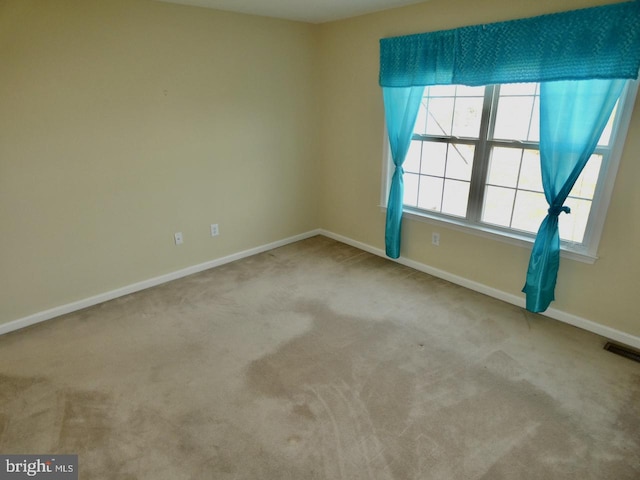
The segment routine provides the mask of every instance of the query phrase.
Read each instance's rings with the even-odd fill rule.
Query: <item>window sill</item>
[[[477,236],[524,248],[531,250],[535,239],[525,234],[520,235],[513,232],[506,232],[499,229],[484,225],[470,225],[454,218],[442,217],[433,215],[420,211],[405,208],[403,212],[403,217],[421,222],[443,226],[450,229]],[[594,264],[598,257],[578,248],[572,249],[569,244],[563,243],[561,246],[561,257],[589,264]],[[386,206],[380,206],[381,210],[386,212]]]

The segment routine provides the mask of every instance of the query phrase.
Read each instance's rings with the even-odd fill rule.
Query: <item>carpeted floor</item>
[[[323,237],[316,237],[0,337],[0,453],[78,453],[81,479],[275,479],[398,479],[640,479],[640,364],[602,350],[602,338],[470,291]]]

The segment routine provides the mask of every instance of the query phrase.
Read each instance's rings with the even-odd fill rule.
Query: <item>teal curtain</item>
[[[540,226],[531,255],[524,289],[527,309],[533,312],[544,312],[553,300],[560,258],[560,240],[558,228],[559,215],[563,212],[570,214],[570,209],[563,204],[592,154],[626,82],[625,80],[609,80],[592,80],[545,82],[541,84],[540,99],[540,150],[542,181],[546,199],[549,205],[548,213]]]
[[[391,152],[395,169],[392,179],[387,208],[385,235],[386,254],[391,258],[396,258],[400,257],[401,229],[404,191],[403,174],[403,164],[410,145],[414,127],[425,87],[408,87],[406,88],[383,88],[383,94],[388,135]]]
[[[449,84],[479,85],[602,78],[637,78],[640,61],[640,0],[528,18],[461,28],[381,39],[379,82],[382,87],[401,87]]]

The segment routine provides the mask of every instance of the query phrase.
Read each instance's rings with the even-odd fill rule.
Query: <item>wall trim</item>
[[[0,325],[0,335],[8,333],[70,313],[111,300],[197,273],[238,260],[280,247],[321,234],[321,230],[317,229],[226,256],[182,269],[146,280],[132,284],[100,294],[43,311],[15,320]]]
[[[388,258],[383,250],[345,236],[322,229],[318,232],[324,236],[349,245],[428,274],[472,290],[525,309],[525,297],[511,294],[488,286],[401,256],[397,259]],[[596,334],[606,338],[635,348],[640,350],[640,338],[624,332],[554,308],[548,308],[542,315]]]
[[[8,333],[111,300],[235,261],[316,236],[321,235],[352,246],[373,254],[483,294],[523,308],[526,306],[524,297],[511,294],[404,257],[397,259],[389,259],[383,250],[339,234],[323,229],[316,229],[307,232],[206,262],[188,267],[87,298],[43,311],[0,325],[0,335]],[[542,315],[588,331],[617,342],[640,349],[640,338],[621,331],[554,308],[549,308]]]

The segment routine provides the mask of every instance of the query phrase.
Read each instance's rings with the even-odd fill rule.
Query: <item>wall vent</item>
[[[640,363],[640,352],[634,350],[628,347],[619,345],[609,342],[607,342],[604,347],[604,349],[613,353],[624,357],[637,362]]]

